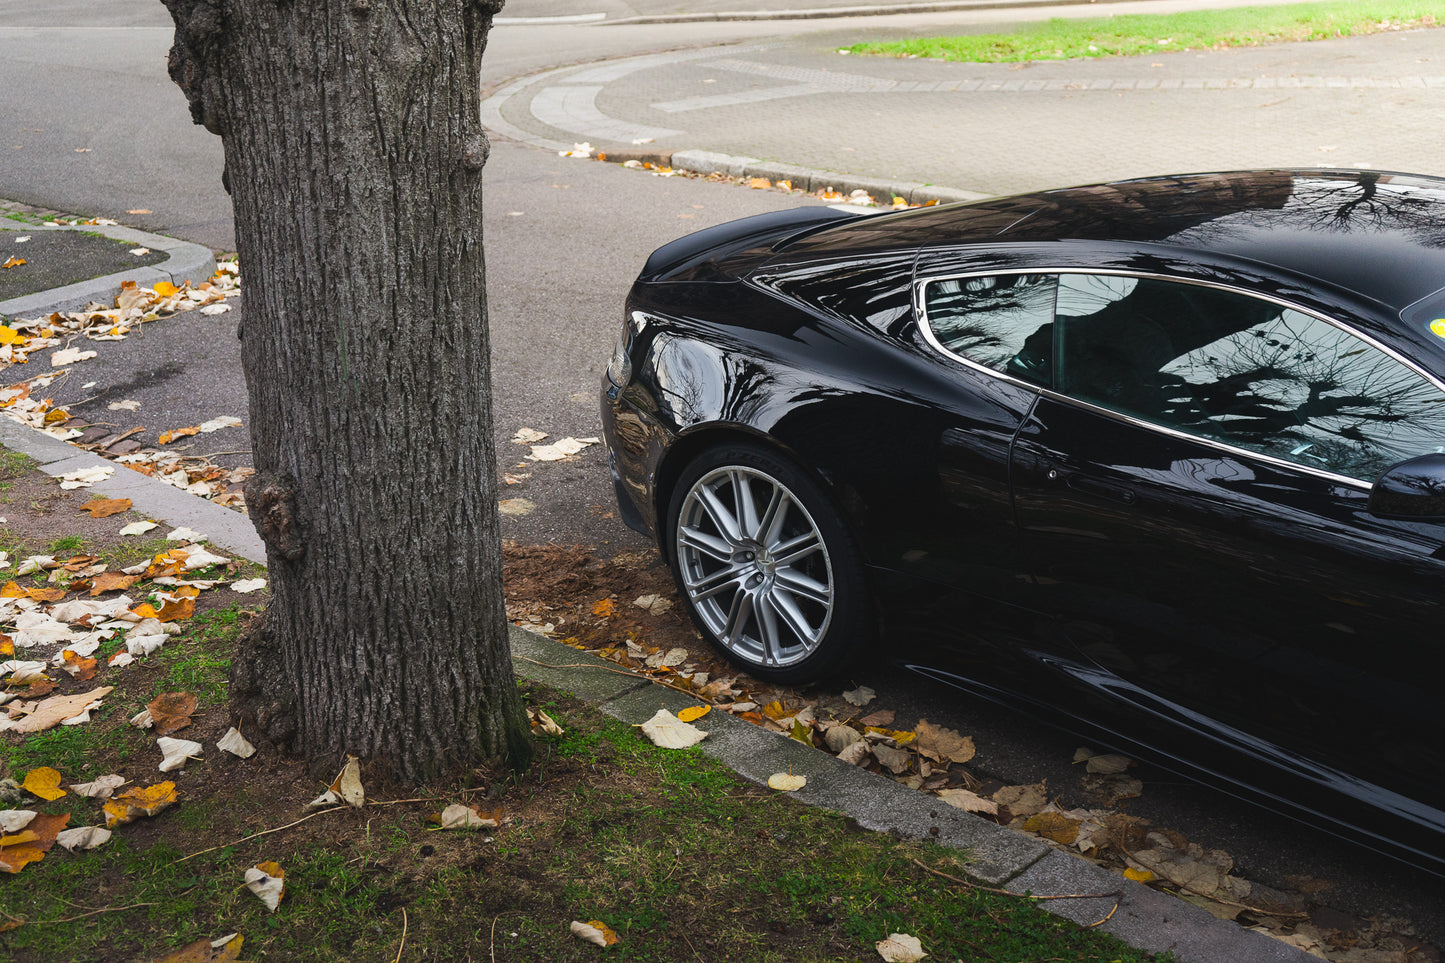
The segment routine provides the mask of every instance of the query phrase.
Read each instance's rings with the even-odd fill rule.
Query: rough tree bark
[[[476,761],[522,763],[531,749],[507,646],[496,500],[482,242],[482,170],[489,148],[479,120],[479,62],[499,0],[163,0],[177,25],[169,71],[188,98],[194,120],[221,136],[246,287],[242,338],[256,476],[245,488],[251,513],[267,545],[273,597],[260,627],[245,640],[232,669],[232,710],[273,742],[326,769],[349,752],[415,781]]]

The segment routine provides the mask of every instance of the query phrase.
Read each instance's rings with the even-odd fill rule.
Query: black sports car
[[[604,382],[603,418],[619,503],[627,524],[655,536],[700,631],[741,667],[764,680],[804,681],[862,654],[882,654],[981,696],[1062,720],[1084,734],[1222,784],[1445,874],[1445,742],[1438,694],[1445,627],[1445,179],[1374,171],[1274,170],[1143,179],[866,216],[810,207],[731,222],[669,243],[650,256],[627,301],[623,331]]]

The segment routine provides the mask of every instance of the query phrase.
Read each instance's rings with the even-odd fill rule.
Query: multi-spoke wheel
[[[756,676],[777,681],[801,681],[822,675],[849,657],[868,632],[866,596],[856,548],[824,496],[802,472],[762,449],[737,446],[711,451],[689,465],[675,490],[670,510],[671,558],[676,581],[695,621],[713,644]]]

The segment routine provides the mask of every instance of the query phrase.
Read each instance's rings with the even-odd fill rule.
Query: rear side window
[[[1058,279],[1055,275],[1009,274],[946,279],[927,283],[924,292],[925,329],[940,348],[952,354],[995,371],[1046,387],[1052,384],[1053,352],[1053,320]]]
[[[1064,394],[1156,424],[1336,474],[1370,482],[1392,464],[1445,446],[1445,394],[1404,363],[1334,324],[1271,302],[1230,291],[1148,278],[1062,274],[1057,299],[1057,389]]]

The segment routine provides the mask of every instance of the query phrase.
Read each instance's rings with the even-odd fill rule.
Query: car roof
[[[982,244],[992,245],[1071,241],[1134,245],[1243,258],[1303,278],[1345,289],[1399,309],[1445,287],[1445,178],[1377,171],[1313,170],[1262,170],[1156,177],[1037,192],[869,217],[820,231],[787,246],[789,253],[835,253]]]

